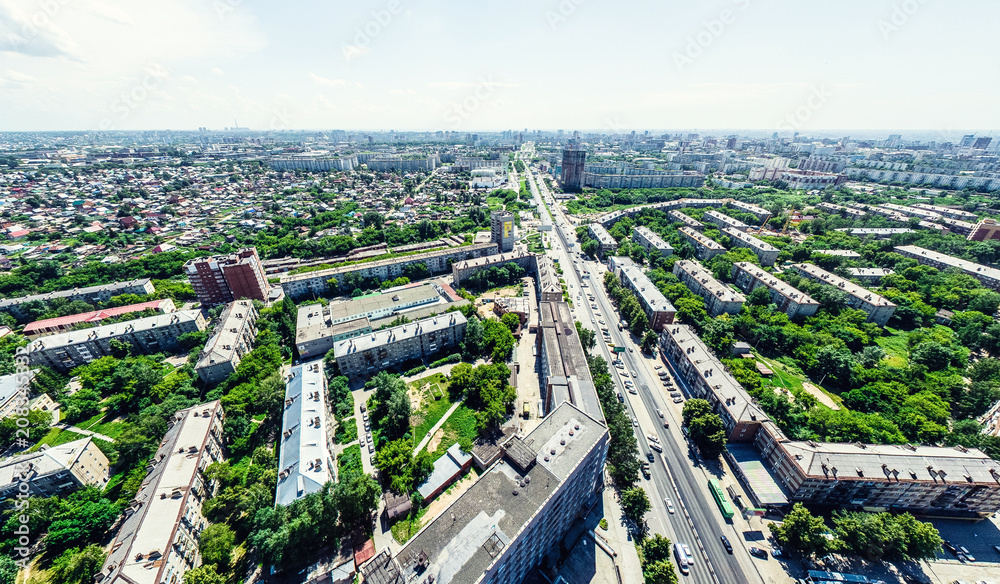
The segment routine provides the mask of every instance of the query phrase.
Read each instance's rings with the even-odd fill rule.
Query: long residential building
[[[816,205],[816,208],[834,214],[844,215],[855,219],[867,216],[867,212],[863,210],[826,202],[822,202]]]
[[[538,334],[536,340],[541,366],[541,381],[543,392],[542,398],[545,412],[551,412],[563,402],[570,402],[585,412],[591,417],[603,423],[605,419],[582,344],[579,338],[569,306],[564,302],[540,302]]]
[[[351,377],[370,375],[405,362],[431,356],[448,349],[457,349],[464,338],[467,320],[461,312],[456,311],[377,331],[366,335],[339,341],[334,344],[335,355],[341,374]]]
[[[148,354],[180,348],[178,337],[186,333],[206,330],[206,319],[200,310],[182,311],[48,336],[39,338],[30,343],[27,348],[29,360],[32,365],[42,365],[64,372],[102,357],[112,355],[111,342],[117,340],[130,343],[134,351]]]
[[[768,289],[771,300],[781,311],[786,313],[791,319],[808,317],[815,314],[820,306],[818,302],[755,264],[747,262],[739,262],[734,264],[732,273],[734,282],[744,293],[749,294],[755,289],[762,286]]]
[[[942,217],[939,213],[921,208],[904,206],[892,203],[884,203],[880,205],[883,208],[898,212],[909,217],[917,217],[924,220],[931,221],[939,219]]]
[[[87,486],[94,486],[103,489],[110,477],[110,462],[89,436],[57,446],[43,446],[37,451],[8,457],[0,461],[0,495],[6,500],[12,500],[19,492],[19,485],[24,483],[29,491],[23,494],[41,497],[60,495]]]
[[[23,323],[30,316],[24,309],[26,304],[34,302],[48,303],[56,299],[64,299],[68,302],[78,301],[78,300],[90,303],[106,302],[115,296],[126,294],[145,295],[155,293],[155,288],[150,279],[146,278],[123,282],[57,291],[17,298],[10,298],[0,299],[0,311],[8,312]]]
[[[600,223],[591,223],[588,227],[588,234],[599,243],[601,256],[616,252],[618,242],[607,231]]]
[[[705,227],[703,223],[678,210],[667,211],[668,217],[675,222],[679,222],[683,224],[683,226],[700,232]]]
[[[192,259],[185,263],[184,269],[199,300],[204,305],[211,306],[230,302],[234,300],[247,299],[267,302],[270,288],[262,263],[255,247],[248,247],[230,255]]]
[[[307,359],[320,355],[325,355],[334,345],[338,341],[371,333],[372,329],[369,319],[365,315],[358,316],[351,320],[335,323],[330,313],[328,306],[317,303],[298,307],[296,329],[296,349],[301,359]]]
[[[950,268],[955,268],[980,281],[984,286],[994,289],[1000,289],[1000,269],[994,268],[940,253],[920,247],[906,245],[908,246],[895,246],[894,251],[905,257],[912,258],[925,265],[929,265],[942,270]]]
[[[657,287],[653,284],[639,266],[634,263],[630,258],[616,256],[611,258],[610,263],[611,270],[620,280],[624,288],[634,293],[647,317],[651,328],[658,332],[674,321],[676,310]]]
[[[745,232],[749,229],[748,225],[740,221],[722,213],[714,210],[707,210],[703,216],[703,221],[714,224],[722,230],[727,228],[740,231]]]
[[[946,227],[950,232],[969,237],[976,228],[976,224],[946,217],[937,219],[938,223]]]
[[[968,241],[986,241],[1000,239],[1000,223],[991,218],[984,218],[977,223],[967,237]]]
[[[661,257],[669,256],[673,254],[673,249],[671,245],[663,240],[662,238],[646,226],[634,226],[632,236],[632,241],[648,251],[655,250],[659,252]]]
[[[745,297],[714,278],[712,274],[699,263],[695,261],[681,260],[674,263],[673,272],[693,293],[703,298],[710,316],[717,316],[722,313],[737,314],[741,311],[745,301]]]
[[[848,306],[866,312],[868,316],[867,320],[884,327],[896,310],[897,306],[885,298],[854,283],[811,264],[800,263],[791,265],[799,275],[816,282],[838,288],[846,294]]]
[[[182,410],[174,414],[156,453],[149,462],[150,469],[137,494],[125,511],[123,520],[105,563],[94,579],[94,584],[179,584],[186,572],[201,565],[198,539],[208,524],[202,513],[202,504],[214,494],[214,486],[205,479],[204,471],[211,463],[224,461],[223,410],[218,400]]]
[[[720,416],[729,442],[748,442],[753,440],[761,424],[768,419],[766,415],[752,399],[740,383],[733,378],[726,368],[687,325],[672,324],[664,329],[660,337],[660,346],[671,361],[675,370],[684,380],[696,397],[705,399],[711,403],[714,412]]]
[[[280,283],[286,295],[293,298],[299,298],[310,295],[315,296],[323,296],[330,292],[329,280],[334,279],[342,284],[347,274],[354,274],[362,278],[373,278],[380,281],[391,280],[402,276],[405,267],[423,263],[432,274],[440,273],[450,270],[452,263],[496,254],[498,249],[496,243],[482,243],[415,254],[407,256],[362,263],[299,274],[282,276]]]
[[[514,264],[529,272],[534,272],[537,268],[537,255],[517,250],[515,251],[465,260],[460,262],[454,262],[451,266],[453,287],[459,287],[463,281],[479,271],[492,267],[508,264]]]
[[[331,417],[329,413],[326,375],[321,360],[315,360],[292,368],[287,379],[282,418],[282,432],[279,442],[279,467],[276,492],[276,505],[287,505],[311,493],[320,491],[326,483],[332,481],[335,475],[335,462],[332,452],[332,439]]]
[[[772,266],[776,261],[780,251],[772,245],[757,238],[743,231],[727,227],[721,231],[726,235],[730,237],[730,246],[740,248],[748,248],[756,254],[761,265],[766,266]]]
[[[866,180],[884,183],[902,183],[956,190],[971,188],[984,191],[991,191],[1000,190],[1000,178],[980,176],[961,175],[906,172],[849,167],[845,171],[848,177],[853,180]]]
[[[977,449],[930,446],[828,443],[790,441],[772,422],[765,422],[757,433],[755,444],[780,485],[788,492],[790,501],[841,509],[874,511],[907,512],[923,515],[987,518],[1000,508],[1000,463]]]
[[[172,300],[168,298],[110,308],[41,320],[27,324],[22,330],[22,334],[32,339],[46,335],[70,331],[79,325],[99,323],[104,320],[151,310],[163,314],[174,312],[176,308]]]
[[[979,219],[976,214],[959,209],[949,207],[920,203],[916,203],[912,207],[936,213],[946,218],[968,222],[975,222]]]
[[[909,228],[842,228],[837,230],[859,238],[867,238],[871,237],[879,239],[885,239],[895,235],[913,233],[917,232],[913,229]]]
[[[521,584],[531,571],[558,552],[560,544],[570,527],[594,501],[599,500],[609,440],[608,431],[604,424],[573,403],[563,402],[547,415],[536,428],[524,437],[512,437],[502,444],[500,458],[485,470],[469,488],[414,536],[394,555],[387,549],[359,568],[364,581],[391,584],[432,581],[436,584]]]
[[[736,200],[730,199],[727,201],[729,206],[741,212],[754,215],[761,223],[765,222],[771,215],[771,212],[757,205]]]
[[[703,234],[688,227],[682,227],[677,231],[695,248],[696,257],[703,261],[726,252],[726,248]]]
[[[194,368],[202,382],[212,384],[220,382],[234,372],[244,356],[252,350],[255,344],[257,333],[256,324],[258,313],[251,300],[239,300],[229,304],[220,315],[212,335],[201,352]]]
[[[893,270],[886,268],[846,268],[846,270],[852,279],[855,279],[865,283],[877,284],[884,276],[891,275],[895,273]]]

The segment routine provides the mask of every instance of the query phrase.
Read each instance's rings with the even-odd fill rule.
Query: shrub
[[[422,365],[409,370],[404,374],[407,376],[412,376],[417,375],[425,371],[426,371],[427,367]]]

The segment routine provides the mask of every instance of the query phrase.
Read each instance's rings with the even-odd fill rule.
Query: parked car
[[[682,394],[679,392],[672,392],[668,395],[673,398],[682,397]]]
[[[958,546],[958,551],[965,555],[966,559],[970,562],[974,562],[976,561],[975,557],[971,554],[967,548],[963,546]]]
[[[728,538],[724,535],[721,536],[721,541],[723,545],[729,554],[733,554],[733,548]]]
[[[768,559],[768,552],[763,549],[755,547],[750,547],[749,552],[750,554],[761,559]]]
[[[771,555],[776,558],[781,556],[782,558],[783,554],[782,550],[778,547],[773,547],[771,551]]]
[[[679,397],[675,397],[674,399],[673,397],[673,403],[681,403],[684,401],[683,398]]]
[[[695,558],[687,544],[682,544],[682,547],[686,555],[689,564],[693,565]]]

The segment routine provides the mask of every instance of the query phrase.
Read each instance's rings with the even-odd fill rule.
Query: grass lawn
[[[908,352],[907,339],[908,332],[888,328],[885,330],[893,332],[891,335],[880,337],[876,339],[877,344],[886,352],[888,365],[895,367],[905,367],[907,363]]]
[[[423,507],[417,512],[415,517],[411,515],[405,519],[399,520],[390,528],[394,539],[399,543],[404,544],[414,535],[418,532],[421,526],[423,516],[426,515],[427,507]]]
[[[414,441],[418,443],[426,434],[445,414],[452,404],[448,390],[450,383],[443,373],[436,374],[418,379],[408,384],[410,388],[421,392],[421,407],[411,415],[411,426],[413,430]],[[442,397],[438,399],[433,398],[435,394]]]
[[[334,442],[337,444],[343,444],[351,442],[358,439],[358,433],[357,418],[353,416],[346,419],[341,423],[337,427],[334,434]]]
[[[46,445],[50,447],[62,445],[80,439],[87,437],[72,431],[57,428],[51,428],[49,432],[36,443],[29,451],[37,451],[42,445]]]
[[[486,205],[493,211],[503,210],[504,206],[504,200],[498,197],[486,197]]]
[[[774,360],[757,355],[758,360],[762,362],[770,368],[774,373],[773,377],[769,379],[762,377],[762,385],[785,389],[791,392],[803,389],[802,383],[804,379],[800,378],[784,369],[784,365]]]
[[[435,451],[431,453],[434,459],[438,458],[445,453],[450,446],[457,442],[461,443],[465,438],[470,444],[477,436],[477,421],[475,415],[475,411],[461,404],[447,420],[442,427],[444,433],[441,441]]]

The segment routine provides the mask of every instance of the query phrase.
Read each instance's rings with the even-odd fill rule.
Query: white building
[[[279,440],[279,470],[276,494],[276,505],[288,505],[308,494],[320,491],[324,484],[334,479],[335,460],[331,454],[331,432],[326,376],[320,359],[293,367],[287,380],[283,414],[282,434]]]

